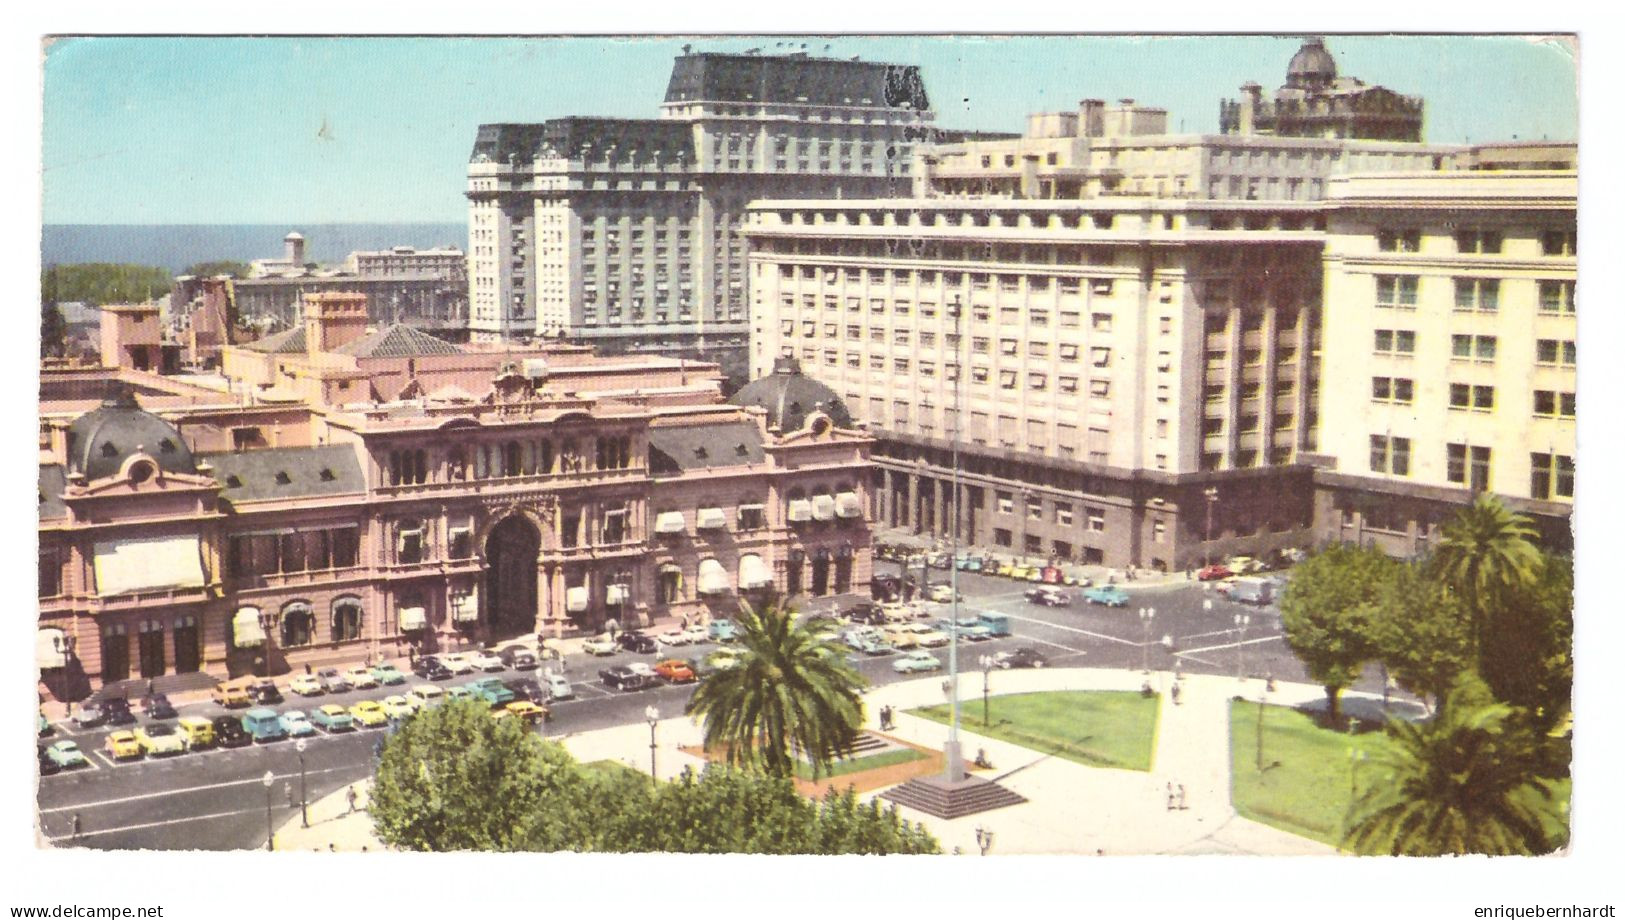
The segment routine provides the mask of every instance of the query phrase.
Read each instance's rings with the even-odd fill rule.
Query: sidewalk
[[[983,748],[997,769],[982,773],[1027,798],[1027,803],[950,821],[899,808],[903,818],[923,823],[948,852],[977,853],[976,828],[995,831],[994,853],[1112,855],[1198,854],[1333,855],[1335,848],[1238,817],[1230,803],[1229,704],[1237,693],[1251,700],[1266,692],[1261,681],[1209,675],[1184,676],[1178,705],[1168,695],[1175,674],[1087,668],[996,671],[993,684],[998,695],[1063,690],[1116,690],[1137,692],[1148,678],[1163,702],[1150,772],[1089,767],[975,733],[974,698],[980,694],[980,672],[960,674],[961,742],[967,758]],[[344,789],[310,805],[311,828],[302,828],[297,814],[276,833],[278,849],[355,851],[381,849],[364,810],[348,816]],[[947,726],[907,714],[908,709],[943,703],[943,674],[873,689],[864,696],[868,730],[878,730],[878,710],[887,704],[897,710],[892,738],[939,750],[947,739]],[[612,759],[640,772],[650,770],[650,733],[647,724],[637,723],[588,732],[553,735],[582,763]],[[659,720],[655,730],[654,770],[661,779],[673,779],[686,767],[701,768],[705,761],[678,748],[700,744],[703,729],[685,716]],[[1324,698],[1318,686],[1280,682],[1267,696],[1271,705],[1294,706]],[[1168,784],[1185,786],[1185,809],[1168,809]],[[1381,700],[1378,695],[1347,693],[1347,698]],[[360,783],[360,807],[365,808],[365,783]]]

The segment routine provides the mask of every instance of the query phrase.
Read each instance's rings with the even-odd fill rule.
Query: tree
[[[1431,562],[1439,578],[1462,597],[1472,617],[1472,646],[1476,654],[1483,648],[1484,633],[1493,610],[1507,591],[1532,585],[1543,560],[1535,542],[1537,535],[1528,516],[1511,512],[1497,499],[1485,492],[1442,528],[1440,542]]]
[[[1420,565],[1400,565],[1379,590],[1370,629],[1376,655],[1399,685],[1411,693],[1442,703],[1458,676],[1474,667],[1470,633],[1471,619],[1462,600],[1442,585],[1428,577]]]
[[[495,720],[479,703],[458,700],[409,718],[384,746],[372,789],[370,809],[379,838],[399,849],[425,851],[522,849],[523,842],[547,831],[534,826],[538,821],[563,825],[585,816],[562,806],[571,800],[563,792],[577,776],[579,770],[566,751],[528,731],[520,719]],[[569,838],[575,831],[553,830],[556,837]]]
[[[65,354],[67,343],[67,324],[65,318],[56,303],[47,301],[42,304],[40,357],[59,357]]]
[[[1287,643],[1305,665],[1313,679],[1324,687],[1328,700],[1328,719],[1334,726],[1340,718],[1339,693],[1358,678],[1365,663],[1376,655],[1372,624],[1381,591],[1400,565],[1376,549],[1333,545],[1302,563],[1283,594],[1280,605]]]
[[[1538,731],[1550,730],[1570,708],[1573,679],[1573,562],[1568,556],[1544,554],[1531,583],[1500,592],[1498,603],[1491,609],[1480,653],[1479,671],[1497,699],[1524,710],[1525,716]]]
[[[771,775],[789,778],[794,770],[793,746],[809,759],[816,777],[851,746],[862,720],[861,688],[866,680],[846,662],[844,649],[834,641],[828,628],[809,628],[800,622],[793,608],[780,600],[759,611],[743,601],[736,624],[742,653],[740,665],[713,675],[692,695],[687,712],[704,717],[704,737],[707,748],[723,750],[728,764],[761,768]]]
[[[203,278],[225,275],[240,279],[247,278],[250,267],[247,263],[227,260],[215,260],[202,262],[190,265],[179,274]]]
[[[162,267],[107,263],[77,263],[49,266],[42,271],[41,284],[44,299],[55,303],[81,302],[97,306],[122,302],[144,302],[171,289],[170,273]]]
[[[1417,856],[1460,854],[1529,855],[1551,852],[1558,844],[1548,835],[1547,826],[1561,826],[1550,791],[1538,778],[1542,762],[1538,737],[1514,719],[1512,707],[1494,701],[1475,676],[1461,679],[1436,717],[1426,722],[1391,721],[1387,730],[1393,743],[1388,751],[1378,755],[1376,766],[1389,772],[1389,781],[1373,783],[1359,801],[1360,811],[1345,835],[1345,844],[1360,853]]]

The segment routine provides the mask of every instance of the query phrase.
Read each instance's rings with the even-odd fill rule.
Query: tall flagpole
[[[963,408],[961,404],[963,366],[960,361],[962,301],[957,295],[952,305],[956,343],[954,353],[955,370],[953,399],[955,418],[951,439],[952,475],[949,569],[953,627],[950,631],[949,661],[949,677],[951,712],[950,730],[945,752],[946,780],[957,783],[964,777],[963,762],[959,738],[960,708],[957,659],[959,639],[960,602],[957,558],[959,518],[961,509],[959,444],[963,418]]]

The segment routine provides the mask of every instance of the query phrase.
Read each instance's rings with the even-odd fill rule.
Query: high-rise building
[[[871,198],[907,193],[913,152],[919,143],[940,137],[917,66],[808,57],[804,52],[780,55],[685,53],[676,59],[659,119],[567,117],[536,124],[482,124],[468,166],[470,335],[476,341],[562,333],[615,352],[642,347],[684,351],[701,344],[743,350],[747,335],[746,256],[742,227],[746,203],[757,198]]]

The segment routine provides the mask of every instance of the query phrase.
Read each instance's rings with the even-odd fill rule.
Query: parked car
[[[219,683],[211,690],[211,699],[215,704],[227,708],[247,707],[253,704],[248,689],[257,678],[245,677]]]
[[[1012,651],[1003,651],[994,656],[995,666],[1002,669],[1021,668],[1041,668],[1047,665],[1047,658],[1035,649],[1031,647],[1023,647]]]
[[[63,739],[55,742],[45,748],[45,758],[63,769],[83,766],[87,766],[88,762],[79,746],[73,740]]]
[[[55,730],[41,709],[38,714],[38,737],[44,737],[49,735]]]
[[[317,708],[311,715],[311,721],[329,733],[334,733],[354,730],[356,727],[354,718],[346,708],[337,704],[329,704]]]
[[[501,718],[506,717],[516,717],[530,725],[542,723],[551,719],[551,712],[546,706],[527,700],[515,700],[492,710],[493,717]]]
[[[467,653],[457,652],[440,653],[437,657],[442,665],[454,675],[460,675],[474,673],[475,667]]]
[[[927,623],[913,623],[904,625],[900,628],[907,631],[914,636],[917,643],[920,647],[931,648],[945,646],[950,642],[952,637],[946,632]]]
[[[240,717],[229,715],[214,717],[211,723],[216,744],[223,748],[234,748],[252,745],[252,739],[244,729]]]
[[[407,693],[407,697],[415,701],[419,710],[440,704],[445,698],[445,692],[439,687],[432,685],[419,685],[411,688]]]
[[[1263,570],[1264,566],[1262,562],[1252,557],[1244,556],[1232,556],[1225,560],[1224,566],[1236,575],[1248,575]]]
[[[871,602],[860,602],[844,608],[841,612],[841,616],[851,623],[867,624],[883,622],[884,617],[879,605]]]
[[[911,673],[935,670],[941,668],[941,663],[936,657],[925,651],[912,651],[892,661],[892,669],[899,673]]]
[[[1024,596],[1029,603],[1052,607],[1070,606],[1073,597],[1067,591],[1054,587],[1046,586],[1032,588],[1025,591]]]
[[[672,683],[689,683],[697,680],[696,672],[684,661],[675,659],[667,659],[656,664],[653,669],[660,678]]]
[[[469,653],[469,661],[475,670],[485,672],[499,672],[505,670],[507,666],[500,656],[490,649],[483,648]]]
[[[688,636],[690,644],[695,644],[708,642],[710,638],[708,628],[697,623],[686,628],[683,632]]]
[[[371,668],[363,666],[359,666],[348,669],[344,674],[345,679],[356,689],[372,689],[378,687],[377,678],[373,676]]]
[[[319,678],[312,674],[305,674],[294,677],[289,683],[290,692],[302,696],[313,696],[325,694],[326,690]]]
[[[183,738],[187,748],[191,750],[205,750],[215,746],[216,740],[212,722],[207,718],[192,716],[178,718],[176,728]]]
[[[177,718],[178,713],[166,695],[161,693],[153,693],[142,700],[142,708],[148,719],[160,720]]]
[[[656,637],[660,644],[670,646],[687,645],[692,642],[686,631],[676,628],[660,632]]]
[[[619,643],[607,634],[603,634],[584,641],[583,650],[589,654],[597,656],[613,655],[619,650]]]
[[[341,693],[353,689],[350,683],[337,668],[326,668],[318,671],[317,677],[326,692],[331,693]]]
[[[535,654],[523,645],[509,645],[499,651],[498,656],[505,666],[517,670],[533,670],[538,667],[538,661]]]
[[[288,736],[296,738],[314,735],[316,730],[314,725],[302,710],[290,710],[284,712],[279,716],[279,720]]]
[[[1235,582],[1229,595],[1231,600],[1241,603],[1259,606],[1267,606],[1277,598],[1274,580],[1255,577],[1244,577]]]
[[[435,681],[451,679],[454,675],[434,656],[427,656],[417,660],[413,665],[412,669],[414,674],[423,679]]]
[[[106,717],[105,712],[99,704],[93,703],[86,703],[79,706],[73,715],[72,720],[79,728],[93,728],[104,724]]]
[[[535,678],[515,678],[503,682],[503,686],[513,693],[516,700],[528,700],[535,703],[544,703],[548,701],[548,692]]]
[[[395,665],[388,663],[381,663],[372,667],[371,674],[381,685],[386,686],[400,685],[406,683],[407,678]]]
[[[242,716],[242,728],[254,741],[262,743],[286,739],[287,734],[276,711],[268,708],[254,708]]]
[[[915,648],[919,644],[919,640],[914,633],[906,628],[911,624],[896,624],[885,627],[883,635],[885,642],[893,648],[899,650],[903,650]]]
[[[984,641],[993,638],[993,634],[987,626],[982,623],[978,617],[961,617],[957,623],[950,618],[942,618],[937,621],[937,627],[940,631],[951,634],[957,632],[960,638],[970,641]]]
[[[363,728],[369,728],[382,727],[388,723],[390,717],[379,702],[372,700],[363,700],[349,707],[349,713],[356,725]]]
[[[505,686],[499,678],[489,677],[476,680],[463,685],[473,697],[478,699],[493,707],[504,705],[515,700],[515,694]]]
[[[1226,566],[1222,564],[1213,564],[1200,569],[1197,574],[1197,579],[1204,582],[1217,580],[1229,577],[1234,573]]]
[[[957,594],[949,584],[937,584],[930,587],[927,593],[928,598],[933,602],[942,603],[952,603],[956,600],[963,601],[962,593]]]
[[[636,653],[647,654],[654,654],[657,650],[657,644],[654,638],[639,632],[634,631],[620,634],[617,638],[618,645],[622,648]]]
[[[989,612],[985,612],[978,617],[980,625],[986,627],[990,636],[995,637],[1011,636],[1011,630],[1008,616]]]
[[[112,697],[102,701],[102,708],[104,715],[104,724],[118,726],[135,724],[138,720],[131,710],[128,699],[121,697]]]
[[[707,627],[707,636],[711,641],[720,642],[727,642],[734,641],[737,637],[737,628],[731,619],[713,619]]]
[[[279,689],[271,679],[260,679],[251,684],[248,690],[251,701],[255,704],[261,706],[275,705],[285,701],[284,697]]]
[[[883,573],[872,576],[871,581],[871,595],[874,600],[883,602],[897,600],[902,595],[902,581],[897,576]]]
[[[401,695],[391,695],[385,697],[380,701],[380,705],[384,711],[387,718],[399,720],[409,718],[417,712],[417,707],[411,702],[409,697]]]
[[[599,677],[606,688],[629,692],[643,689],[647,684],[647,678],[633,671],[631,667],[624,665],[620,665],[599,671]]]
[[[1125,607],[1129,600],[1129,595],[1120,588],[1112,585],[1103,585],[1086,589],[1083,593],[1084,599],[1091,604],[1112,607]]]
[[[128,760],[139,759],[143,754],[143,750],[139,740],[133,731],[122,730],[113,732],[106,737],[104,747],[107,754],[115,760]]]
[[[549,701],[571,699],[575,697],[573,688],[568,680],[561,675],[549,672],[544,677]]]
[[[48,756],[48,749],[44,746],[40,746],[38,750],[38,761],[40,776],[47,776],[59,773],[63,770],[62,766]]]
[[[475,699],[473,695],[466,687],[461,686],[447,687],[444,692],[444,699],[448,702],[472,701]]]

